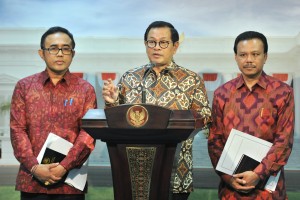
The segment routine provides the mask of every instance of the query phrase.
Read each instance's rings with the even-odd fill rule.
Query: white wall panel
[[[93,37],[77,38],[75,34],[76,47],[75,49],[76,53],[72,64],[70,70],[74,72],[83,72],[90,83],[95,86],[98,98],[101,98],[101,86],[97,79],[98,72],[112,72],[117,73],[119,78],[128,69],[137,67],[147,63],[148,59],[146,54],[142,36],[139,38],[101,38]],[[239,72],[238,68],[234,59],[233,47],[234,37],[204,37],[202,38],[185,38],[174,58],[176,63],[192,70],[198,73],[217,73],[222,74],[225,82]],[[41,71],[45,69],[45,65],[43,61],[39,56],[37,52],[39,48],[40,38],[46,29],[0,29],[0,74],[4,74],[0,78],[12,77],[16,80]],[[294,76],[294,82],[296,109],[295,137],[300,137],[300,55],[300,34],[294,37],[274,37],[268,38],[269,44],[269,54],[264,69],[267,73],[292,73]],[[0,91],[7,90],[8,87],[2,81],[0,84]],[[99,108],[103,108],[104,105],[102,100],[98,100]],[[9,124],[7,123],[1,130],[8,130]],[[9,85],[10,92],[12,92],[14,84]],[[6,142],[2,143],[3,147],[8,145],[6,137]]]

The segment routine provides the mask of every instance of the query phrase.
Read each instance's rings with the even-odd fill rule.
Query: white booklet
[[[70,149],[72,148],[73,144],[57,135],[53,133],[49,133],[49,134],[37,158],[38,162],[41,163],[45,153],[46,149],[47,148],[53,150],[62,154],[67,155]],[[88,161],[86,161],[82,166],[81,168],[75,168],[69,171],[69,172],[66,178],[65,183],[70,185],[82,191],[83,191],[86,184],[87,179],[87,175]]]
[[[227,174],[232,175],[244,153],[246,155],[260,162],[267,154],[273,144],[269,142],[254,136],[242,132],[235,129],[232,129],[226,143],[223,151],[217,165],[216,170]],[[280,175],[280,171],[276,176],[270,176],[265,186],[265,189],[275,191],[276,186]]]

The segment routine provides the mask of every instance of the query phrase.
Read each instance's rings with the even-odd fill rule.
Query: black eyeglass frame
[[[157,44],[161,47],[160,48],[164,49],[168,48],[169,44],[174,42],[170,41],[163,40],[158,42],[153,40],[147,40],[146,43],[148,48],[154,48],[158,45]],[[149,42],[154,42],[155,45],[153,46],[149,46]],[[160,45],[163,43],[166,43],[168,45],[165,47]]]
[[[55,47],[51,47],[47,48],[42,48],[42,50],[46,50],[50,53],[49,54],[53,55],[57,55],[59,52],[60,51],[61,51],[63,55],[71,55],[73,52],[75,50],[69,47],[68,48],[68,52],[70,49],[70,52],[66,53],[64,52],[64,48],[66,51],[66,47],[61,48]],[[50,52],[51,48],[52,50],[56,49],[58,51],[56,53]]]

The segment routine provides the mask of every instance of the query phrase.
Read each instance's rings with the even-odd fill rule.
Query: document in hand
[[[216,170],[233,176],[235,170],[239,164],[239,163],[244,154],[245,155],[259,162],[266,156],[269,150],[273,144],[269,142],[243,132],[233,129],[232,129],[226,143],[220,158],[217,165]],[[276,186],[280,175],[280,171],[276,176],[270,176],[265,186],[265,189],[275,191]]]
[[[72,148],[73,144],[57,135],[53,133],[49,133],[49,134],[37,158],[38,162],[42,164],[47,164],[57,162],[59,162],[64,159],[64,158],[68,153],[71,148]],[[82,166],[81,168],[75,169],[70,170],[65,181],[65,183],[70,185],[82,191],[83,191],[86,184],[87,176],[87,160]]]

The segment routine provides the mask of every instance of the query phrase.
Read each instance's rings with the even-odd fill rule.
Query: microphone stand
[[[153,63],[148,64],[151,66],[149,68],[145,70],[145,72],[143,76],[142,83],[142,102],[143,104],[146,103],[146,86],[145,82],[147,77],[151,71],[151,68],[155,66],[155,64]]]

